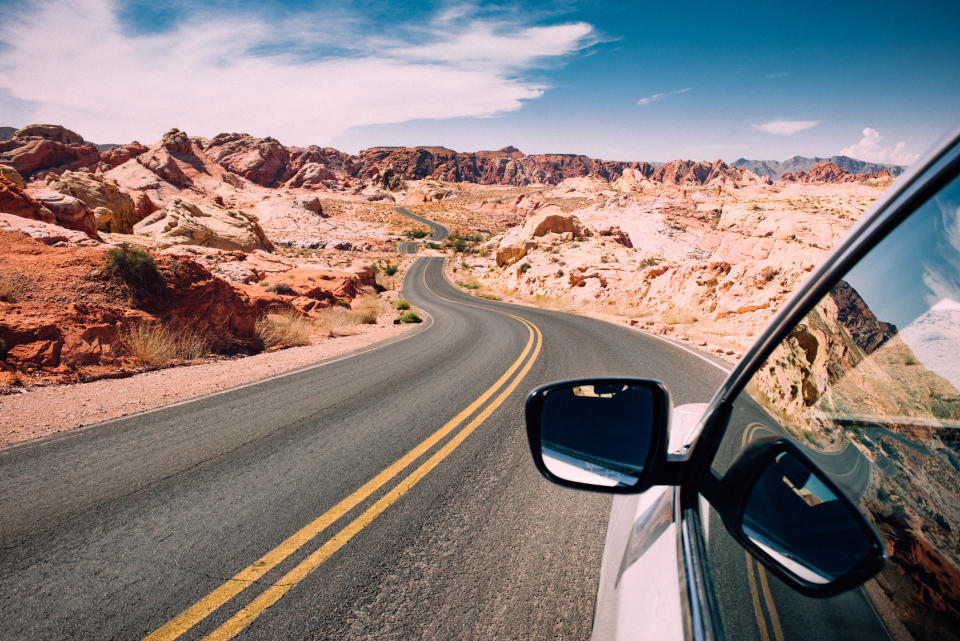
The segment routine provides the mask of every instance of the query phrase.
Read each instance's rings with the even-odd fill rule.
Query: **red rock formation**
[[[886,169],[878,172],[859,174],[851,174],[832,163],[824,161],[815,164],[808,171],[795,174],[786,171],[779,179],[784,182],[818,183],[844,183],[863,182],[869,180],[890,180],[891,176]]]
[[[8,213],[25,218],[43,221],[49,223],[55,223],[55,215],[35,199],[24,192],[14,183],[0,176],[0,213]]]
[[[528,156],[511,146],[500,150],[463,153],[440,147],[393,148],[389,147],[377,147],[361,151],[359,157],[360,175],[367,178],[391,169],[408,179],[431,179],[452,182],[472,182],[482,184],[557,184],[570,177],[595,176],[606,179],[616,178],[628,167],[653,170],[647,163],[604,161],[573,154],[545,154]]]
[[[157,291],[141,300],[139,310],[131,307],[126,289],[106,272],[104,251],[98,247],[51,247],[19,233],[0,231],[0,261],[4,266],[4,276],[21,285],[10,301],[0,303],[0,339],[5,343],[5,354],[0,355],[0,363],[37,378],[61,382],[72,382],[115,374],[117,369],[136,365],[122,350],[120,339],[124,330],[140,323],[161,322],[172,329],[187,328],[204,336],[217,351],[228,353],[256,350],[261,347],[254,330],[259,309],[247,294],[189,259],[165,256],[156,258],[162,284]],[[291,308],[280,300],[279,305]]]
[[[94,144],[67,144],[42,138],[32,138],[25,141],[12,140],[4,144],[5,149],[0,152],[0,163],[11,165],[24,177],[44,169],[55,168],[71,169],[95,165],[100,160],[100,153]]]
[[[29,193],[48,210],[52,212],[55,218],[55,223],[65,228],[80,231],[95,239],[99,239],[97,232],[95,214],[81,201],[75,197],[47,189],[31,189]]]
[[[82,145],[86,142],[79,134],[59,125],[43,124],[29,125],[18,130],[13,135],[11,139],[19,141],[27,141],[33,139],[43,139],[61,143],[65,145]]]
[[[140,155],[147,151],[147,147],[134,140],[133,142],[101,152],[100,157],[100,163],[99,167],[101,171],[105,171],[109,169],[120,165],[127,161]]]

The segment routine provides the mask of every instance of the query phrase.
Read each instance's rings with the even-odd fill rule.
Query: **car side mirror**
[[[641,492],[651,486],[657,464],[665,455],[667,427],[670,403],[668,390],[657,381],[626,378],[604,378],[570,380],[542,386],[532,391],[526,400],[526,418],[528,439],[536,466],[547,479],[564,486],[605,492],[624,493]]]
[[[757,441],[746,448],[719,482],[723,499],[715,504],[727,529],[734,538],[765,566],[795,589],[809,596],[829,596],[858,585],[879,572],[886,559],[885,549],[877,533],[853,502],[790,441],[778,437]]]

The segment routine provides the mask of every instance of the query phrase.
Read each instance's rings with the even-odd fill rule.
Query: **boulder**
[[[72,196],[43,188],[39,189],[30,189],[29,194],[54,214],[56,224],[71,229],[82,231],[92,238],[98,238],[94,213],[80,200]]]
[[[4,176],[0,176],[0,212],[24,218],[54,223],[56,220],[54,214],[41,203],[23,191],[21,187],[9,180]]]
[[[79,134],[59,125],[45,124],[33,124],[22,128],[16,131],[12,137],[13,140],[24,141],[34,139],[39,139],[48,140],[66,145],[83,145],[85,141]]]
[[[33,220],[12,214],[0,213],[0,232],[16,232],[30,237],[47,245],[60,245],[93,246],[101,243],[84,233],[40,220]]]
[[[90,210],[104,210],[95,215],[97,230],[115,233],[132,233],[134,224],[138,219],[137,211],[133,200],[127,192],[122,191],[116,181],[97,175],[82,172],[66,171],[58,176],[49,175],[46,182],[49,189],[74,197],[82,201]]]
[[[550,233],[570,233],[576,236],[590,235],[577,217],[573,215],[564,214],[560,208],[553,205],[549,205],[537,210],[536,214],[526,220],[520,233],[520,237],[540,237]]]
[[[360,195],[370,202],[395,202],[394,196],[389,192],[379,188],[371,186],[361,191]]]
[[[254,216],[243,211],[213,206],[202,206],[179,199],[175,200],[164,209],[154,213],[135,226],[135,233],[151,235],[160,249],[180,244],[197,245],[229,250],[251,251],[257,249],[273,248]]]
[[[361,293],[361,284],[357,275],[348,272],[344,272],[305,268],[294,268],[282,273],[271,274],[265,277],[258,285],[265,292],[282,288],[281,294],[288,292],[288,296],[303,297],[319,301],[353,300]]]
[[[526,256],[529,251],[537,247],[537,243],[532,241],[524,241],[500,247],[497,252],[495,259],[498,267],[505,267],[515,263]]]
[[[0,177],[1,177],[11,182],[22,190],[25,186],[25,182],[19,172],[11,166],[7,165],[0,165]]]

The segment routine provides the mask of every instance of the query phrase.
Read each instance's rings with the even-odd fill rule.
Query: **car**
[[[535,464],[546,479],[571,488],[614,494],[605,543],[592,639],[757,639],[779,641],[787,639],[960,639],[960,239],[960,130],[955,130],[888,190],[778,314],[707,404],[671,408],[669,390],[658,381],[626,378],[577,379],[547,384],[532,391],[526,401],[527,436]]]

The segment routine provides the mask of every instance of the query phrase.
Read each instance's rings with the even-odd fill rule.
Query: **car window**
[[[735,401],[733,414],[712,467],[721,475],[746,444],[763,437],[787,436],[800,446],[868,516],[884,541],[890,558],[881,573],[862,587],[827,599],[807,598],[786,587],[738,548],[713,513],[708,523],[708,553],[724,628],[729,639],[960,639],[960,381],[960,178],[954,178],[857,263],[782,341]],[[830,546],[830,539],[816,544]]]

